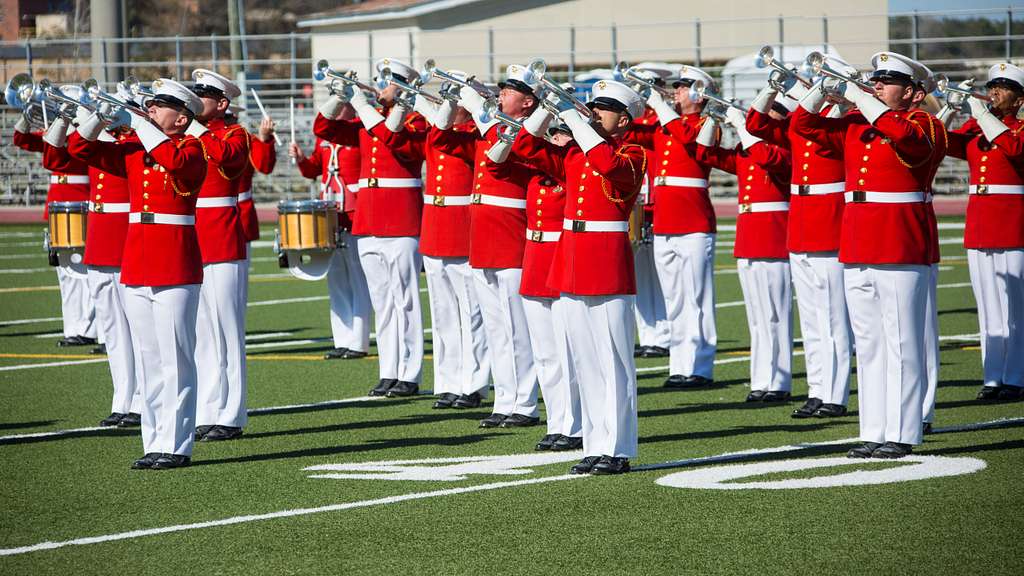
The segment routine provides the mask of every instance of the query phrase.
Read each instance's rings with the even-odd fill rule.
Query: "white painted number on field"
[[[658,479],[657,484],[669,487],[726,490],[759,489],[800,489],[883,484],[969,474],[985,469],[986,464],[983,460],[967,457],[909,456],[888,467],[879,469],[860,469],[840,474],[816,477],[742,482],[733,482],[740,479],[771,474],[801,471],[822,468],[864,466],[867,461],[842,458],[801,459],[710,467],[674,473]],[[871,464],[878,464],[879,460],[871,460]]]
[[[469,475],[523,475],[533,473],[530,467],[578,461],[582,454],[578,451],[558,453],[449,458],[318,465],[304,468],[304,471],[327,473],[309,475],[313,478],[379,480],[452,481],[466,480]]]

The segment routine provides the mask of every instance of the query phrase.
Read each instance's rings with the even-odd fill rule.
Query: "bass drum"
[[[278,205],[278,227],[276,239],[280,265],[288,269],[291,274],[299,279],[313,281],[323,279],[329,270],[337,243],[337,219],[335,202],[316,200],[300,200],[298,201],[281,201]]]

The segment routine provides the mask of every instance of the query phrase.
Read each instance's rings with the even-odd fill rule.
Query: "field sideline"
[[[240,441],[196,445],[193,467],[163,473],[128,469],[142,451],[137,432],[96,427],[111,410],[107,363],[84,348],[59,348],[59,292],[41,247],[41,226],[0,226],[0,574],[484,574],[497,573],[762,574],[845,573],[868,574],[1024,574],[1020,537],[1024,530],[1024,403],[986,404],[974,400],[981,374],[977,318],[962,243],[962,218],[943,218],[938,297],[942,350],[935,433],[906,462],[851,462],[842,457],[857,437],[856,394],[851,397],[851,416],[827,420],[792,420],[788,414],[806,398],[802,352],[797,348],[793,402],[777,406],[745,405],[748,377],[746,320],[731,250],[733,221],[722,220],[716,253],[719,348],[713,389],[666,391],[667,359],[638,360],[640,449],[633,473],[619,477],[573,477],[565,473],[581,455],[533,452],[545,429],[478,429],[491,404],[469,411],[431,410],[432,398],[372,399],[364,395],[376,381],[376,360],[324,361],[321,354],[331,347],[325,282],[297,281],[278,268],[270,244],[274,229],[263,227],[263,241],[254,246],[247,333],[250,421]],[[427,357],[421,391],[432,388],[432,368]]]

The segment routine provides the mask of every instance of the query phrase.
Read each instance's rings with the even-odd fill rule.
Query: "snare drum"
[[[85,244],[88,207],[88,202],[73,201],[75,202],[49,202],[48,207],[49,239],[49,247],[54,250],[71,250],[84,248]]]
[[[278,205],[278,221],[280,244],[280,249],[301,251],[310,250],[334,250],[336,243],[335,237],[337,225],[336,207],[334,202],[318,200],[300,200],[298,201],[281,201]]]

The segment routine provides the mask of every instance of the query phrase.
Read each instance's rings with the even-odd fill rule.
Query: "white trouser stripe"
[[[227,196],[225,197],[218,197],[198,198],[196,204],[196,208],[203,208],[226,207],[236,206],[238,202],[238,196]]]

